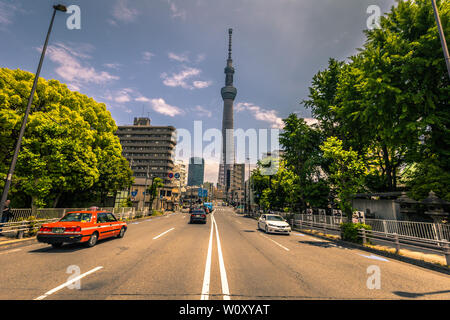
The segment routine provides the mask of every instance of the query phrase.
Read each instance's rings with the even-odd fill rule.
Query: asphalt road
[[[401,262],[376,256],[364,251],[336,246],[332,243],[293,231],[290,236],[267,234],[258,230],[255,220],[237,215],[229,208],[218,206],[214,213],[208,216],[207,224],[189,224],[188,213],[179,213],[130,224],[124,238],[100,241],[95,247],[89,248],[79,245],[66,245],[58,250],[44,244],[35,244],[0,252],[0,299],[52,300],[79,299],[99,300],[108,299],[162,299],[167,300],[186,299],[190,300],[289,299],[450,299],[450,276]],[[377,273],[379,282],[371,280]]]

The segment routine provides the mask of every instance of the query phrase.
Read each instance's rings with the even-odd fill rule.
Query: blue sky
[[[153,125],[167,125],[192,130],[194,120],[202,120],[204,128],[220,128],[223,104],[220,94],[225,78],[223,71],[227,56],[228,28],[233,28],[233,60],[236,71],[234,84],[238,91],[235,103],[235,128],[280,128],[281,119],[294,112],[303,117],[310,118],[312,114],[299,103],[308,95],[308,87],[314,74],[325,67],[329,58],[345,59],[362,46],[368,17],[367,8],[375,4],[385,13],[394,4],[393,0],[199,0],[60,0],[63,5],[78,5],[81,10],[81,30],[69,30],[66,25],[68,14],[58,12],[41,76],[47,79],[59,79],[71,88],[105,103],[118,125],[130,124],[136,116],[150,116]],[[14,69],[19,68],[35,73],[39,58],[39,51],[43,43],[55,1],[39,0],[0,0],[0,35],[2,42],[0,53],[0,66]],[[209,165],[207,160],[206,179],[214,182],[217,178],[217,164]]]

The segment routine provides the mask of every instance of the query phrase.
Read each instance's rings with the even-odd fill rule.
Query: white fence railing
[[[380,232],[386,234],[397,234],[399,235],[417,238],[433,240],[446,240],[450,241],[450,225],[446,224],[442,224],[422,222],[401,221],[393,220],[365,219],[365,224],[366,224],[372,227],[372,231]],[[346,222],[347,218],[342,216],[342,221],[339,216],[323,216],[317,215],[295,214],[294,220],[298,221],[319,223],[324,224],[331,228],[335,226],[339,226],[341,222]]]
[[[372,239],[392,243],[398,253],[401,246],[413,247],[422,250],[445,255],[447,265],[450,266],[450,226],[445,224],[439,224],[420,222],[399,221],[391,220],[365,219],[365,224],[370,225],[372,230],[359,229],[359,235],[364,243]],[[316,228],[326,231],[340,231],[340,218],[336,216],[325,216],[300,214],[296,214],[290,223],[295,227],[300,229],[311,228]],[[346,217],[342,217],[342,222],[346,221]]]

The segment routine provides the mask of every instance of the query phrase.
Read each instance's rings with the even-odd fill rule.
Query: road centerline
[[[226,272],[223,256],[220,242],[218,229],[216,221],[212,215],[212,222],[214,223],[216,232],[216,236],[218,252],[219,262],[221,280],[223,297],[224,300],[230,300],[230,294],[229,289]]]
[[[209,298],[210,277],[211,267],[212,244],[213,236],[213,231],[214,231],[213,227],[213,223],[211,221],[211,228],[209,242],[207,256],[205,267],[205,270],[202,289],[201,300],[208,300]]]

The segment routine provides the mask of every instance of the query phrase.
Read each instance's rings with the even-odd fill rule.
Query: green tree
[[[149,205],[149,210],[151,210],[153,205],[154,200],[158,195],[158,190],[163,187],[164,187],[163,179],[159,178],[160,177],[156,177],[152,179],[152,181],[151,185],[147,188],[147,193],[150,194]]]
[[[324,153],[324,157],[332,160],[330,171],[329,179],[332,187],[336,192],[340,209],[346,214],[350,222],[352,215],[352,199],[353,195],[362,190],[364,182],[364,175],[368,173],[368,169],[365,165],[363,161],[353,149],[347,150],[343,149],[343,143],[335,137],[329,137],[320,148]]]
[[[407,1],[398,1],[387,15],[381,18],[381,28],[365,31],[367,39],[363,47],[358,54],[350,58],[348,63],[343,64],[331,59],[327,69],[318,73],[313,79],[309,97],[304,103],[321,122],[319,126],[326,137],[335,136],[342,140],[345,149],[352,148],[368,163],[377,164],[379,169],[366,177],[366,184],[374,191],[392,191],[398,188],[397,181],[405,164],[424,163],[417,166],[417,170],[427,170],[428,159],[433,158],[433,165],[441,172],[449,172],[450,140],[449,130],[450,112],[447,99],[450,95],[450,84],[433,13],[431,2],[427,0]],[[438,1],[443,27],[448,38],[450,32],[450,3],[446,1]],[[432,182],[435,178],[424,172],[419,176]]]
[[[318,128],[314,126],[309,126],[302,118],[298,118],[296,114],[290,114],[289,117],[283,120],[285,125],[280,136],[280,143],[283,148],[283,153],[284,165],[288,171],[292,171],[292,186],[295,194],[289,198],[300,205],[300,209],[304,209],[308,205],[326,207],[329,194],[329,189],[324,178],[324,171],[327,171],[328,163],[322,156],[322,152],[320,148],[323,138],[323,136]]]
[[[19,205],[37,207],[56,206],[61,198],[70,199],[81,193],[89,194],[91,198],[100,193],[106,194],[126,187],[131,181],[131,172],[128,162],[121,155],[122,150],[119,140],[115,135],[117,127],[105,105],[77,92],[70,91],[66,85],[54,80],[47,80],[40,78],[38,84],[13,178],[11,193],[13,199],[27,199],[21,195],[26,194],[30,202]],[[11,160],[34,75],[26,71],[1,68],[0,73],[0,142],[4,147],[0,157],[0,171],[2,187]]]

